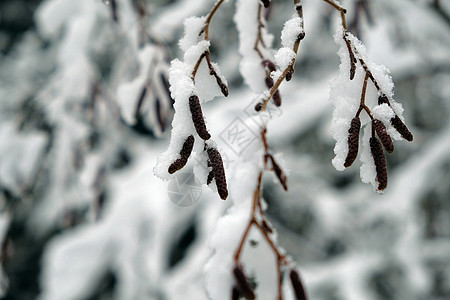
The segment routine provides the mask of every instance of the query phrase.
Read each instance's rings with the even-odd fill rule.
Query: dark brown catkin
[[[350,76],[350,80],[353,80],[356,73],[356,63],[357,61],[352,50],[352,48],[350,42],[347,38],[347,34],[344,34],[344,40],[346,44],[349,53],[350,63],[350,72],[349,70]]]
[[[293,75],[292,70],[288,71],[286,74],[286,78],[285,76],[286,81],[290,81],[292,78],[292,73]]]
[[[281,104],[281,97],[278,89],[274,94],[272,98],[273,98],[274,103],[276,106],[280,106]],[[265,83],[268,88],[272,88],[274,84],[274,83],[273,79],[269,76],[268,75],[265,79]]]
[[[305,300],[307,299],[306,295],[305,290],[302,283],[299,275],[297,271],[293,269],[290,272],[290,280],[297,300]]]
[[[380,142],[377,138],[373,137],[371,137],[369,143],[370,141],[370,149],[374,160],[376,171],[376,179],[378,183],[378,187],[377,190],[381,191],[385,189],[387,186],[387,179],[388,181],[387,172],[386,161],[382,146]]]
[[[281,106],[281,101],[282,103],[281,97],[278,89],[274,94],[272,98],[274,103],[277,107]]]
[[[212,169],[208,174],[207,181],[207,185],[209,185],[212,181],[214,178],[214,172]]]
[[[286,192],[288,190],[287,183],[287,178],[285,174],[276,161],[273,156],[269,154],[269,156],[268,156],[270,159],[272,164],[273,170],[275,173],[280,182]]]
[[[211,163],[213,174],[215,179],[218,192],[219,195],[221,199],[225,200],[227,198],[228,194],[226,179],[223,163],[221,156],[218,150],[214,148],[208,148],[207,151],[208,156]]]
[[[378,105],[384,104],[385,103],[389,105],[390,104],[388,99],[386,95],[382,94],[378,97]]]
[[[271,1],[269,0],[261,0],[265,8],[268,8],[270,4]]]
[[[226,85],[218,75],[213,66],[214,65],[210,65],[210,75],[215,77],[216,81],[218,85],[221,90],[222,94],[226,97],[227,97],[229,93],[227,85]]]
[[[372,125],[374,128],[385,149],[388,153],[392,153],[394,150],[394,148],[392,140],[388,133],[386,132],[386,128],[384,124],[379,120],[375,119],[372,120]]]
[[[276,70],[276,68],[275,64],[271,61],[266,59],[261,63],[263,64],[265,68],[267,68],[268,71],[271,72]]]
[[[168,169],[169,174],[172,174],[179,170],[185,166],[192,151],[194,143],[194,138],[191,134],[185,141],[180,152],[180,157],[171,164]]]
[[[194,95],[192,95],[189,99],[189,105],[192,117],[193,122],[197,133],[203,140],[207,140],[211,137],[208,131],[207,130],[202,111],[198,96]]]
[[[233,270],[233,272],[237,285],[242,296],[246,298],[247,299],[255,299],[255,295],[249,283],[248,282],[246,277],[243,271],[241,266],[235,266]]]
[[[395,117],[390,120],[393,127],[400,133],[403,138],[410,142],[413,140],[413,136],[412,134],[407,127],[401,120],[397,115]]]
[[[235,286],[233,286],[232,290],[232,294],[231,299],[234,300],[239,300],[240,296],[240,292],[238,288]]]
[[[359,138],[360,132],[361,122],[358,115],[358,117],[354,117],[351,122],[350,127],[348,131],[348,153],[344,163],[344,167],[348,167],[352,165],[357,156],[359,147]]]
[[[265,78],[265,83],[268,88],[271,88],[272,87],[274,83],[273,79],[269,76],[268,76],[266,77]]]

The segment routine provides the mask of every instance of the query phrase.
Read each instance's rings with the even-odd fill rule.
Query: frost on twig
[[[185,33],[179,44],[181,49],[184,53],[184,60],[175,59],[171,63],[169,74],[170,91],[174,101],[175,114],[172,123],[172,129],[169,149],[158,157],[158,161],[155,170],[156,175],[164,179],[170,179],[174,174],[185,166],[191,154],[192,150],[197,153],[197,159],[200,163],[208,157],[212,165],[212,175],[201,179],[208,184],[215,178],[220,197],[225,200],[228,194],[222,159],[219,152],[210,140],[211,136],[207,128],[207,124],[200,104],[221,95],[228,96],[228,89],[226,79],[222,76],[217,64],[211,62],[209,50],[210,43],[209,38],[209,25],[213,15],[224,1],[219,0],[207,16],[190,18],[185,21]],[[204,150],[208,152],[207,156],[203,155]]]

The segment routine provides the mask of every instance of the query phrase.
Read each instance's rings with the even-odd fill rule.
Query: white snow
[[[296,57],[296,53],[290,48],[286,47],[283,47],[279,49],[278,50],[274,57],[277,67],[281,70],[285,70],[291,63],[295,58]],[[278,79],[274,77],[274,80]]]
[[[285,22],[284,27],[281,33],[281,38],[282,46],[288,48],[293,48],[295,42],[301,33],[304,33],[303,25],[303,21],[296,13],[291,19]]]

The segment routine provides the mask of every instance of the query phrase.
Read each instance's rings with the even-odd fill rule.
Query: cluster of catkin
[[[246,276],[242,266],[238,264],[234,266],[233,273],[235,283],[232,290],[232,300],[237,300],[243,297],[249,300],[256,299],[254,291],[254,286],[249,281]],[[301,281],[299,273],[293,268],[289,270],[289,276],[291,285],[297,300],[307,300],[305,290]]]
[[[208,185],[215,179],[217,190],[220,197],[224,200],[227,198],[228,194],[226,179],[222,158],[219,151],[216,148],[209,146],[205,143],[204,151],[206,151],[208,158],[208,168],[211,168],[208,175],[207,182]],[[211,137],[206,127],[202,110],[198,96],[194,95],[189,97],[189,106],[193,123],[198,136],[205,141],[209,140]],[[192,152],[195,140],[194,135],[189,135],[184,142],[182,147],[179,153],[179,157],[169,166],[168,171],[170,175],[181,169],[185,166]]]
[[[387,187],[388,177],[387,173],[386,158],[382,147],[389,153],[394,152],[394,146],[391,137],[388,133],[385,126],[382,121],[375,119],[370,113],[369,115],[372,120],[372,133],[369,142],[370,149],[373,159],[375,165],[377,186],[377,190],[382,191]],[[359,147],[359,139],[361,126],[361,122],[359,116],[360,109],[352,120],[348,132],[348,153],[344,163],[344,167],[348,167],[352,165],[357,156]],[[413,141],[413,135],[407,127],[401,120],[399,116],[395,114],[390,120],[391,125],[400,133],[402,137],[408,141]],[[383,94],[378,97],[378,105],[385,104],[390,105],[389,98]]]

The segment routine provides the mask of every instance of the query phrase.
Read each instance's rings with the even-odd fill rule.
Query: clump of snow
[[[205,25],[206,17],[190,17],[184,21],[185,30],[183,38],[180,39],[179,44],[181,50],[185,52],[189,50],[189,48],[197,44],[198,44],[200,38],[200,34],[203,29]]]
[[[379,120],[386,124],[387,123],[389,123],[391,118],[393,118],[395,115],[394,111],[392,109],[387,103],[383,103],[383,104],[375,106],[371,111],[374,118]]]
[[[369,141],[371,137],[372,131],[372,126],[369,122],[364,129],[364,133],[362,139],[362,147],[360,156],[360,160],[362,164],[360,170],[360,175],[362,182],[372,184],[374,190],[377,191],[378,183],[376,180],[376,170],[374,160],[370,150],[370,145]]]
[[[275,59],[276,65],[277,65],[279,69],[283,70],[287,68],[292,62],[295,58],[296,57],[296,53],[290,48],[286,47],[283,47],[279,49],[278,50],[274,57]]]
[[[257,1],[237,1],[236,6],[236,11],[234,18],[239,34],[239,53],[241,54],[242,58],[240,62],[240,71],[246,83],[250,86],[251,90],[257,93],[264,91],[266,88],[264,81],[265,75],[264,69],[261,63],[261,59],[253,48],[258,35],[258,24],[256,21],[258,18],[258,9],[261,4]],[[263,37],[267,37],[266,33]]]
[[[302,33],[304,33],[303,25],[303,21],[296,13],[291,19],[285,22],[284,27],[281,33],[281,42],[283,47],[289,48],[293,48],[294,44],[298,38]]]

